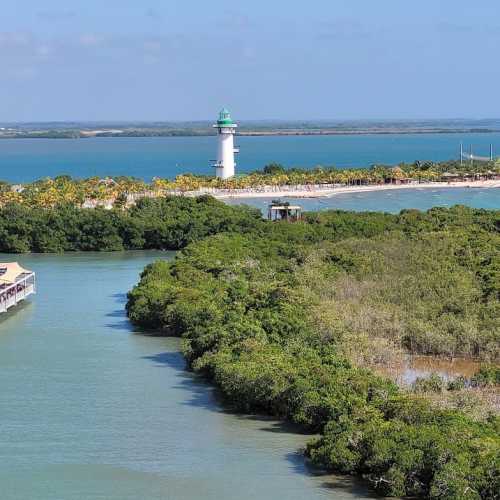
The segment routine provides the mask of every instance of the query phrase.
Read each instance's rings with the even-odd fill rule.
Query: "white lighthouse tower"
[[[234,135],[237,125],[232,120],[229,111],[225,108],[220,111],[218,121],[212,126],[218,129],[218,148],[217,159],[213,165],[216,169],[216,178],[226,179],[235,176],[235,154],[240,150],[234,147]]]

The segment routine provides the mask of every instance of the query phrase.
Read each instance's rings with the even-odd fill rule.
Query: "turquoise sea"
[[[288,202],[302,206],[304,210],[311,211],[334,209],[357,211],[381,211],[393,213],[398,213],[404,209],[415,209],[426,210],[434,206],[447,207],[461,204],[477,208],[494,209],[500,209],[500,188],[416,188],[409,189],[337,194],[327,198],[285,198]],[[233,205],[245,204],[259,208],[265,214],[269,203],[276,198],[271,197],[267,198],[243,198],[228,200],[226,202]]]
[[[214,159],[216,150],[216,137],[119,138],[59,139],[0,139],[0,179],[15,182],[27,182],[47,176],[54,176],[65,173],[76,177],[129,175],[149,180],[156,176],[170,178],[181,173],[214,174],[209,160]],[[318,165],[344,167],[365,167],[375,163],[396,164],[402,161],[427,160],[446,160],[458,157],[460,141],[467,149],[471,144],[476,154],[489,155],[489,144],[493,144],[495,150],[500,154],[500,133],[474,133],[464,134],[443,134],[346,135],[336,136],[278,136],[236,137],[236,144],[242,149],[237,159],[237,170],[243,172],[258,169],[271,162],[279,162],[288,167],[297,166],[311,168]]]

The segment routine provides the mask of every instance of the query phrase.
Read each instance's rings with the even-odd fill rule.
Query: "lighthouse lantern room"
[[[229,111],[225,108],[220,111],[218,122],[212,126],[218,130],[218,148],[217,159],[213,165],[216,169],[216,178],[226,179],[235,176],[235,154],[240,150],[234,147],[234,136],[237,125],[233,122]]]

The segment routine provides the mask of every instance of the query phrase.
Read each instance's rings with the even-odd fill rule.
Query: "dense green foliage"
[[[159,262],[147,267],[138,286],[129,294],[128,314],[135,323],[163,334],[183,336],[183,349],[191,367],[214,381],[228,401],[241,411],[261,411],[299,424],[322,435],[306,451],[314,462],[334,471],[365,475],[379,493],[387,495],[414,495],[432,498],[494,498],[500,488],[498,419],[492,416],[478,422],[460,410],[436,408],[422,393],[460,390],[464,386],[493,387],[499,384],[498,367],[483,368],[471,381],[458,380],[447,387],[438,379],[419,381],[411,394],[367,368],[399,348],[419,353],[478,356],[495,362],[498,358],[500,323],[500,212],[458,207],[421,212],[407,209],[398,215],[331,211],[306,215],[302,223],[267,223],[255,209],[227,206],[209,197],[192,198],[174,197],[160,199],[144,199],[128,210],[79,209],[70,204],[44,209],[9,203],[0,209],[0,252],[54,252],[84,250],[102,251],[146,248],[183,249],[173,263]]]
[[[499,254],[499,213],[456,207],[452,209],[434,209],[428,212],[404,211],[400,215],[329,212],[308,215],[302,224],[260,222],[246,231],[217,234],[187,246],[172,263],[161,261],[146,267],[138,286],[129,293],[128,316],[136,323],[165,335],[183,336],[183,349],[191,367],[215,382],[228,401],[238,410],[265,412],[299,424],[322,436],[308,446],[307,453],[315,463],[339,472],[365,475],[379,494],[447,499],[494,499],[500,490],[499,434],[500,422],[492,415],[482,422],[473,420],[461,411],[435,408],[430,401],[417,394],[402,391],[395,384],[353,361],[349,354],[352,345],[359,349],[362,337],[400,343],[418,352],[460,351],[496,356],[498,346]],[[494,384],[498,373],[489,369],[479,374],[477,383]]]
[[[475,386],[481,387],[490,386],[496,386],[500,385],[500,366],[488,366],[480,369],[479,372],[474,375],[471,380],[471,384]]]
[[[81,209],[71,205],[66,205],[48,209],[32,208],[17,204],[9,204],[0,209],[0,252],[14,253],[33,252],[92,251],[110,251],[128,249],[146,249],[150,248],[175,250],[203,237],[225,231],[246,231],[260,223],[260,212],[250,209],[236,209],[218,202],[210,197],[200,197],[196,199],[183,197],[170,197],[158,199],[142,199],[135,206],[128,210]]]

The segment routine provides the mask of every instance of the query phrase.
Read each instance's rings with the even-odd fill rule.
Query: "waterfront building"
[[[0,263],[0,313],[3,313],[29,296],[35,293],[36,289],[36,280],[34,272],[24,269],[16,262],[10,262],[8,263]]]
[[[235,174],[235,154],[240,150],[234,147],[234,136],[237,125],[234,123],[228,110],[224,108],[220,111],[217,123],[212,126],[218,130],[218,146],[217,159],[213,165],[216,169],[216,177],[222,179],[232,178]]]

